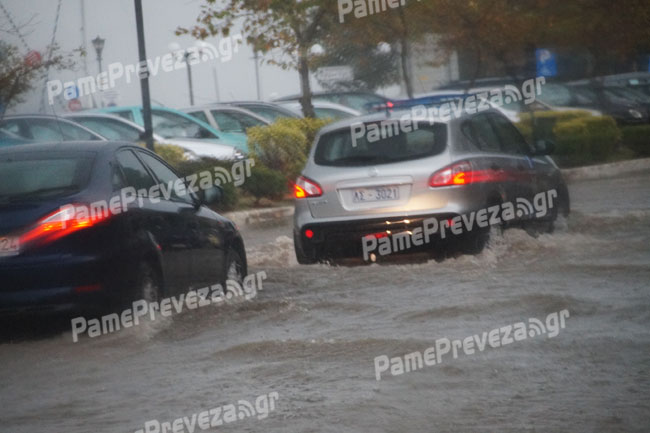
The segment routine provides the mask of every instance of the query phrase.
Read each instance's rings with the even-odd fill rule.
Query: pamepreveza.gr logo
[[[239,400],[235,403],[220,406],[189,415],[177,418],[171,421],[150,420],[144,423],[144,428],[135,431],[135,433],[194,433],[197,429],[204,430],[213,429],[217,427],[246,419],[256,417],[259,421],[268,417],[270,413],[276,409],[276,402],[279,398],[279,393],[274,391],[267,394],[263,394],[255,398],[253,403],[247,400]]]
[[[381,355],[374,358],[374,368],[376,380],[380,381],[383,373],[395,376],[433,366],[442,364],[445,359],[457,359],[461,352],[467,356],[471,356],[478,352],[482,352],[489,347],[496,349],[520,341],[545,335],[550,339],[556,337],[566,325],[566,320],[570,315],[569,309],[549,314],[544,321],[536,318],[530,318],[526,321],[518,322],[459,339],[440,338],[435,341],[434,345],[423,350],[409,353],[402,356],[390,357],[386,355]]]

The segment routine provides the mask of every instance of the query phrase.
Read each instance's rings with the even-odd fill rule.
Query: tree
[[[235,23],[241,21],[248,42],[255,51],[266,53],[274,50],[279,51],[281,58],[268,61],[284,68],[296,68],[299,74],[302,96],[300,100],[304,115],[308,117],[315,117],[315,112],[311,101],[312,95],[309,78],[310,70],[310,49],[319,40],[321,28],[325,20],[335,17],[336,2],[328,0],[226,0],[224,7],[216,6],[216,0],[206,0],[195,26],[189,29],[180,27],[176,31],[177,35],[190,34],[199,40],[221,34],[227,37]]]
[[[329,66],[337,66],[346,65],[352,68],[354,75],[354,80],[349,82],[321,83],[328,90],[364,90],[373,91],[378,88],[388,86],[400,81],[399,53],[386,42],[377,43],[376,38],[369,38],[360,33],[357,26],[344,26],[336,30],[332,29],[321,41],[324,49],[324,54],[316,58],[313,63],[314,67]]]
[[[72,67],[74,63],[71,54],[64,54],[60,52],[57,46],[49,47],[46,51],[50,53],[47,60],[31,59],[26,59],[16,46],[0,41],[0,118],[4,115],[5,110],[9,107],[18,103],[24,102],[24,95],[34,88],[38,81],[44,79],[44,73],[49,69],[63,69]]]
[[[385,43],[397,49],[402,78],[408,97],[412,99],[414,91],[413,80],[411,70],[412,44],[421,40],[427,32],[432,31],[429,23],[430,17],[424,16],[422,12],[431,12],[423,4],[414,0],[410,0],[396,8],[390,8],[356,20],[347,22],[343,25],[346,30],[340,33],[352,35],[350,44],[371,45],[375,47],[381,43]]]
[[[418,16],[426,16],[430,23],[430,31],[441,35],[441,44],[448,54],[454,51],[475,53],[475,78],[484,67],[487,60],[495,60],[501,64],[509,76],[519,75],[524,71],[535,47],[552,46],[563,48],[583,48],[589,51],[596,60],[596,65],[590,73],[596,75],[608,72],[599,59],[610,57],[624,58],[644,48],[650,48],[650,11],[645,0],[630,0],[622,2],[614,2],[602,0],[452,0],[431,0],[421,4],[425,11]]]

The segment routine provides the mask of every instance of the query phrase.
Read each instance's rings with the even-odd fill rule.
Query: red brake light
[[[305,235],[308,239],[312,239],[314,235],[314,233],[311,229],[307,229],[306,231],[305,229]]]
[[[468,184],[473,182],[473,176],[472,167],[469,162],[461,162],[445,168],[434,173],[429,180],[429,185],[432,187],[437,187]]]
[[[20,241],[21,245],[33,242],[51,242],[74,232],[91,227],[109,218],[109,213],[107,209],[105,212],[91,213],[90,207],[85,205],[71,204],[62,207],[42,218],[27,231],[20,236]]]
[[[394,107],[394,103],[390,101],[389,100],[386,104],[388,108],[392,108]]]
[[[321,187],[317,183],[302,176],[300,176],[297,180],[294,186],[294,195],[296,199],[299,199],[313,197],[318,197],[322,195],[322,191]]]
[[[432,175],[429,181],[429,186],[433,187],[437,187],[461,185],[465,185],[475,183],[481,183],[502,182],[510,179],[508,173],[502,170],[494,169],[480,170],[476,170],[469,161],[464,161],[452,165],[436,172]]]

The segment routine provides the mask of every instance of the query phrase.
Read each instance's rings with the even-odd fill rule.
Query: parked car
[[[362,113],[369,113],[373,111],[373,107],[382,104],[390,103],[390,99],[374,93],[359,91],[342,91],[340,92],[314,92],[312,95],[312,102],[326,102],[341,105]],[[281,103],[286,102],[300,102],[301,95],[293,95],[276,99],[275,102]]]
[[[23,144],[30,143],[30,141],[17,135],[0,128],[0,146],[7,146],[19,144]]]
[[[614,118],[619,124],[634,124],[647,123],[649,119],[647,110],[637,102],[606,95],[602,91],[586,82],[581,81],[570,84],[550,83],[544,84],[541,94],[536,97],[540,100],[552,106],[567,107],[575,107],[596,110]]]
[[[213,143],[235,147],[245,154],[247,154],[248,150],[246,137],[225,133],[217,131],[208,124],[201,121],[181,111],[163,107],[152,107],[152,120],[154,132],[167,139],[196,139],[201,140],[206,143]],[[144,126],[144,120],[142,114],[142,108],[139,106],[132,106],[128,107],[111,107],[103,108],[97,111],[120,116],[141,126]]]
[[[268,120],[245,109],[233,106],[218,104],[207,105],[182,109],[183,111],[208,124],[218,131],[225,132],[231,134],[239,134],[246,136],[246,129],[257,126],[265,126],[271,124]]]
[[[31,142],[76,141],[105,141],[105,138],[89,129],[74,122],[57,116],[38,114],[26,114],[24,115],[8,115],[3,117],[0,121],[0,128],[6,132],[27,140]]]
[[[193,288],[225,282],[226,277],[239,279],[247,273],[246,255],[242,238],[235,225],[206,206],[219,200],[221,190],[217,186],[200,194],[179,195],[174,191],[168,199],[162,194],[157,202],[142,195],[153,187],[170,182],[181,182],[174,170],[153,153],[139,146],[112,142],[58,142],[0,148],[0,240],[0,313],[13,313],[27,311],[85,311],[123,306],[141,298],[150,302]],[[130,195],[133,201],[125,200],[125,188],[137,189],[139,195]]]
[[[301,116],[292,111],[285,108],[277,104],[259,101],[233,101],[226,104],[229,105],[243,108],[252,112],[264,118],[270,122],[274,122],[280,118],[300,118]]]
[[[634,72],[630,73],[626,73],[597,77],[605,87],[626,87],[641,92],[650,97],[650,72]]]
[[[569,195],[560,171],[548,154],[552,152],[552,144],[541,142],[533,149],[510,121],[495,109],[482,112],[448,120],[420,121],[397,134],[387,134],[377,140],[362,136],[357,139],[352,127],[380,130],[384,122],[394,122],[407,112],[388,115],[384,113],[339,122],[322,129],[316,138],[305,167],[295,186],[294,244],[298,263],[306,264],[346,257],[361,257],[363,236],[385,237],[416,230],[428,218],[445,221],[485,208],[520,199],[531,201],[538,193],[555,189],[557,193],[556,206],[538,220],[532,220],[529,213],[521,215],[512,223],[546,225],[549,230],[558,213],[569,214]],[[455,245],[465,252],[474,253],[481,250],[489,237],[489,230],[475,229],[458,237]],[[444,246],[441,239],[421,247],[427,251],[440,251]]]
[[[337,120],[360,116],[363,114],[361,112],[345,106],[327,102],[315,101],[312,103],[317,118],[322,119],[330,118],[331,119]],[[298,102],[286,102],[281,104],[281,105],[297,114],[302,116],[302,105]]]
[[[99,113],[76,113],[65,116],[70,119],[94,131],[109,140],[114,141],[141,142],[144,136],[144,128],[123,118],[109,114]],[[234,147],[222,144],[210,143],[206,143],[202,140],[192,139],[182,139],[166,138],[154,133],[153,138],[156,143],[174,145],[182,148],[187,152],[186,157],[189,159],[196,159],[202,157],[208,157],[223,160],[237,160],[243,158],[243,154]]]
[[[519,100],[515,98],[506,101],[503,97],[505,87],[487,87],[483,88],[477,87],[464,91],[460,89],[444,90],[440,90],[417,96],[416,98],[410,100],[400,101],[395,101],[395,110],[399,107],[411,107],[417,105],[438,105],[445,102],[465,99],[471,96],[487,96],[486,101],[490,107],[498,110],[513,122],[519,122],[521,119],[521,114],[531,111],[573,111],[577,110],[584,111],[593,116],[602,116],[600,111],[581,107],[561,106],[553,106],[536,98],[527,104],[525,100]],[[495,98],[498,93],[500,98]]]

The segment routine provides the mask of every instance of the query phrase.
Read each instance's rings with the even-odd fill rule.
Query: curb
[[[581,167],[570,169],[562,169],[561,172],[567,182],[574,181],[600,179],[609,178],[632,173],[646,171],[650,171],[650,158],[630,160],[606,164]]]
[[[223,215],[239,226],[267,226],[276,224],[282,220],[293,216],[294,212],[294,206],[286,206],[284,207],[278,207],[263,209],[258,209],[226,213]]]

